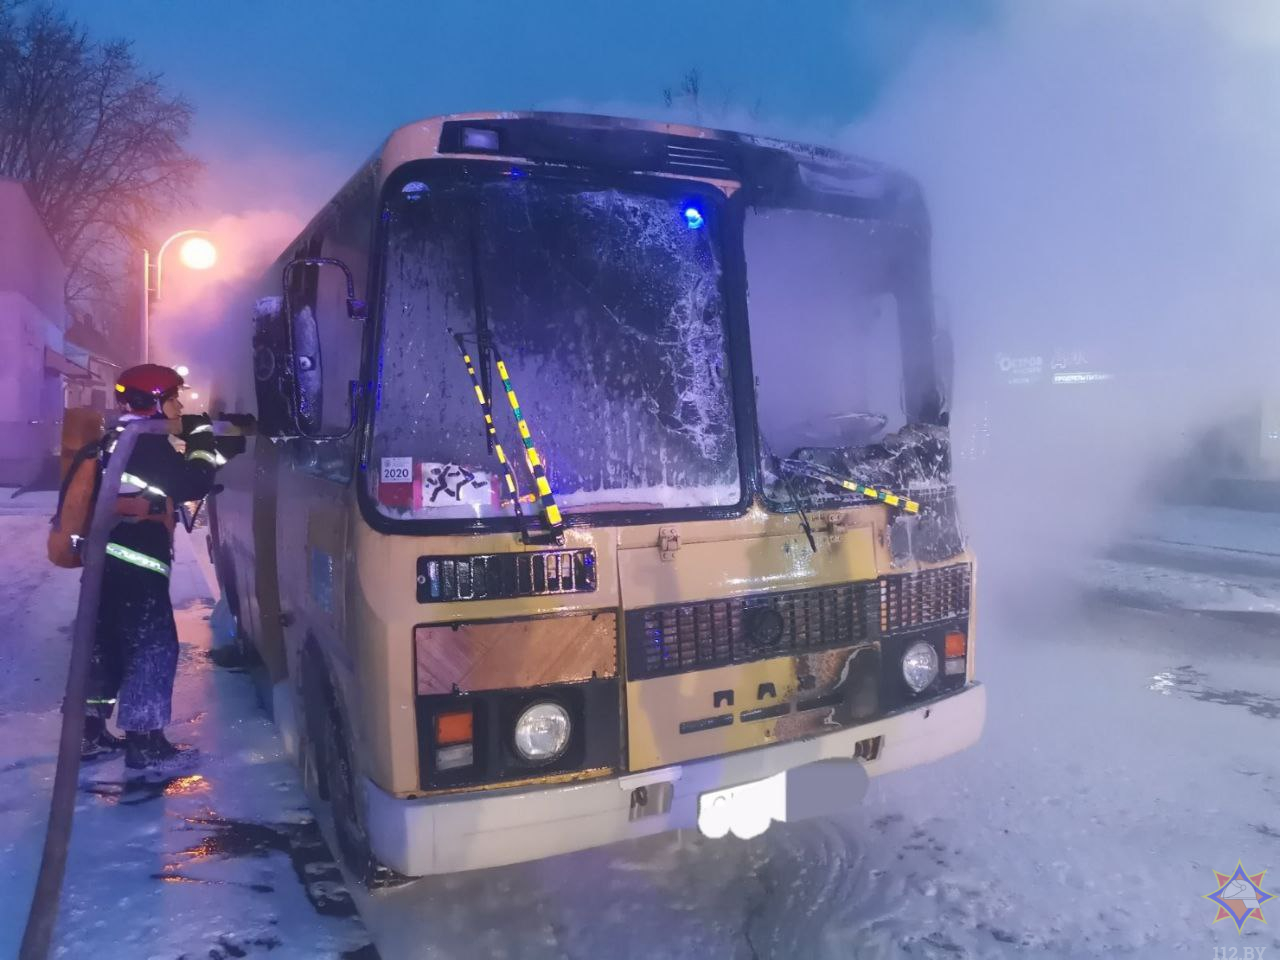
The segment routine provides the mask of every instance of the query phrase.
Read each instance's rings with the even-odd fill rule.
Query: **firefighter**
[[[81,757],[88,759],[124,749],[127,768],[162,772],[187,767],[199,756],[194,747],[171,743],[163,732],[171,717],[171,700],[179,648],[169,586],[177,503],[203,499],[212,489],[215,471],[226,460],[216,451],[212,424],[207,416],[183,416],[179,393],[185,382],[174,369],[147,363],[124,371],[114,387],[121,417],[104,439],[101,454],[104,466],[126,424],[139,419],[166,419],[173,425],[169,434],[140,434],[123,474],[115,512],[121,517],[111,532],[105,563],[94,652],[92,660]],[[124,739],[113,736],[105,726],[114,706]]]

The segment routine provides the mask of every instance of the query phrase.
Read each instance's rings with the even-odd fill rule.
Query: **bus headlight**
[[[904,654],[902,662],[902,670],[904,679],[913,692],[919,693],[931,684],[938,674],[938,657],[935,648],[929,643],[921,641],[911,645]]]
[[[514,744],[517,751],[524,760],[537,762],[554,760],[563,754],[569,743],[571,731],[570,717],[566,709],[558,704],[550,702],[538,702],[525,709],[516,721],[514,733]]]

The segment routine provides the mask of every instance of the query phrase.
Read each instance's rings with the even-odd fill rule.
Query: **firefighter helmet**
[[[141,364],[121,372],[115,386],[117,400],[136,412],[145,412],[158,409],[164,402],[176,396],[184,383],[183,377],[172,368],[155,364]]]

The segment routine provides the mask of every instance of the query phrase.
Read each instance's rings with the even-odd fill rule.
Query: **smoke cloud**
[[[953,427],[968,524],[978,549],[1041,577],[1044,565],[1026,566],[1027,558],[1071,563],[1100,544],[1151,494],[1194,485],[1219,467],[1189,457],[1205,428],[1258,407],[1280,359],[1275,307],[1280,301],[1280,193],[1274,186],[1280,151],[1280,7],[1258,0],[1151,0],[1008,3],[999,6],[995,30],[930,37],[869,117],[840,139],[851,150],[900,165],[922,180],[934,221],[936,285],[941,313],[952,329],[957,361]]]
[[[940,312],[951,328],[957,363],[952,424],[967,525],[985,562],[998,557],[1043,579],[1043,559],[1071,563],[1103,544],[1148,497],[1202,482],[1221,466],[1193,459],[1204,430],[1260,406],[1280,358],[1276,304],[1280,302],[1280,194],[1274,184],[1280,153],[1280,8],[1266,0],[1062,0],[1048,4],[994,0],[988,24],[949,27],[923,40],[867,118],[834,135],[769,114],[769,99],[711,89],[702,104],[640,104],[559,101],[539,106],[688,121],[835,145],[903,168],[921,180],[934,222],[935,282]],[[360,160],[291,154],[260,137],[248,143],[207,145],[211,182],[202,201],[224,259],[207,278],[173,269],[154,319],[161,356],[190,365],[198,386],[200,365],[217,356],[248,366],[249,312],[261,272]]]
[[[162,297],[152,309],[153,358],[160,362],[190,368],[189,384],[199,396],[188,405],[203,410],[216,380],[221,389],[249,374],[252,304],[264,291],[264,272],[343,182],[359,161],[272,145],[267,134],[236,127],[229,117],[212,124],[193,148],[206,162],[207,170],[192,209],[184,212],[159,235],[192,228],[206,230],[218,251],[218,263],[207,271],[192,271],[180,265],[178,243],[165,256]]]

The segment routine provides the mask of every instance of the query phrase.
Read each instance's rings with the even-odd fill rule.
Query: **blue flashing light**
[[[521,168],[512,166],[509,171],[509,176],[513,179],[518,179],[527,176],[527,172]]]
[[[690,204],[685,207],[683,213],[687,226],[691,229],[700,229],[705,223],[705,219],[701,211],[697,206]]]

